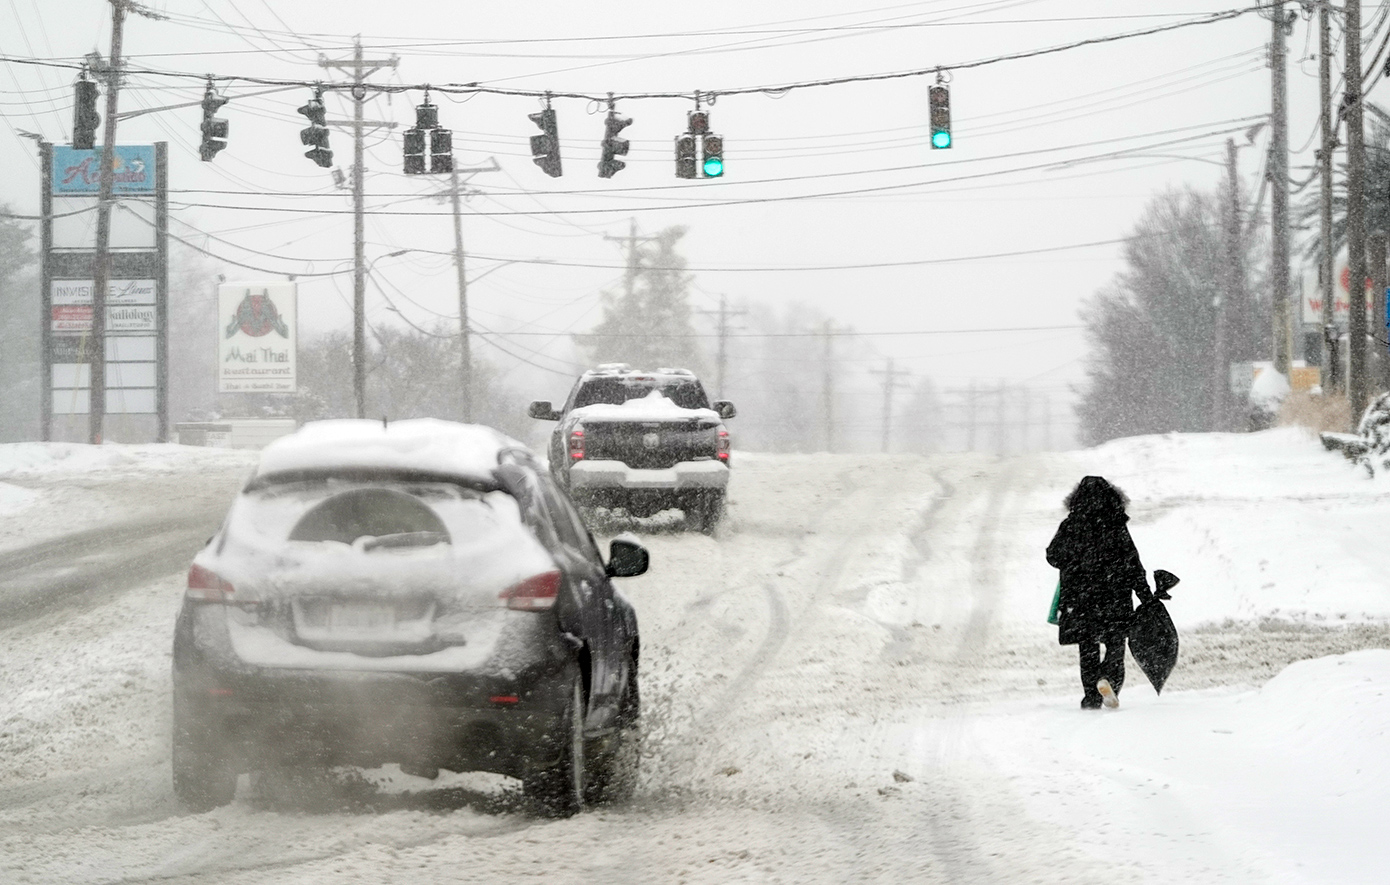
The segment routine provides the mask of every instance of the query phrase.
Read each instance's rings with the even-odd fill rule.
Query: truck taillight
[[[190,568],[187,579],[186,598],[195,601],[224,603],[233,601],[231,597],[234,591],[234,586],[210,570],[195,563]]]
[[[505,600],[508,608],[525,611],[541,611],[550,609],[554,606],[562,578],[560,571],[551,571],[532,576],[502,591],[498,597]]]
[[[584,458],[584,433],[582,429],[575,429],[570,432],[568,444],[569,457],[573,460],[580,460]]]
[[[719,429],[717,437],[717,456],[720,461],[727,463],[730,459],[731,446],[729,432],[723,429]]]

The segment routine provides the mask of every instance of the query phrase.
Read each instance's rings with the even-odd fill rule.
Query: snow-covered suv
[[[724,401],[711,402],[696,375],[678,367],[639,372],[624,364],[606,364],[584,373],[577,381],[562,409],[558,411],[548,402],[534,401],[529,408],[530,417],[559,422],[549,442],[550,472],[582,508],[603,507],[624,509],[630,516],[648,516],[668,508],[681,508],[691,526],[709,533],[723,517],[730,464],[730,436],[722,421],[736,416],[734,404]]]
[[[635,612],[610,579],[644,573],[648,554],[633,538],[616,538],[606,563],[572,506],[528,449],[490,428],[420,419],[390,423],[356,420],[315,422],[269,445],[218,533],[193,561],[173,645],[173,784],[177,797],[199,811],[231,802],[240,772],[292,766],[377,765],[397,761],[406,772],[432,777],[441,769],[490,771],[522,779],[524,792],[550,813],[572,814],[585,803],[619,799],[631,790],[637,762],[639,636]]]

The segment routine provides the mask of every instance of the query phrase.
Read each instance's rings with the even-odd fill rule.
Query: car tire
[[[549,767],[533,773],[523,780],[523,793],[543,816],[562,818],[572,816],[582,810],[586,789],[587,769],[583,728],[585,707],[582,681],[576,672],[570,679],[570,699],[553,740],[560,745],[558,759]]]
[[[181,804],[193,812],[202,813],[231,803],[235,795],[238,773],[223,749],[216,744],[199,724],[192,722],[184,705],[175,698],[174,708],[172,744],[172,778],[174,794]]]
[[[637,661],[631,660],[629,668],[628,685],[621,702],[617,730],[606,742],[606,746],[589,754],[592,761],[585,799],[590,804],[613,804],[629,800],[635,792],[640,768],[641,747],[640,710],[637,675]]]

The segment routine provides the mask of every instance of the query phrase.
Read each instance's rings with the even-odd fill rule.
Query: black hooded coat
[[[1133,615],[1133,594],[1145,601],[1151,596],[1144,568],[1127,527],[1128,517],[1124,511],[1125,499],[1121,492],[1101,477],[1087,476],[1066,500],[1070,510],[1048,547],[1046,557],[1049,564],[1060,570],[1060,597],[1058,609],[1059,644],[1101,641],[1127,632]]]

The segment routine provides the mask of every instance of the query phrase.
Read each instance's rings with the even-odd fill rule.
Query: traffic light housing
[[[209,82],[202,103],[203,117],[201,125],[202,139],[199,152],[202,161],[211,161],[217,153],[226,148],[228,143],[229,123],[225,118],[215,117],[216,111],[230,101],[215,92],[211,82]]]
[[[404,173],[408,175],[424,174],[426,166],[425,161],[426,147],[424,131],[416,128],[410,128],[404,134]]]
[[[416,125],[405,132],[403,149],[404,157],[403,171],[409,175],[426,173],[426,133],[428,133],[429,174],[451,173],[454,168],[452,152],[452,131],[438,126],[438,107],[429,102],[427,92],[424,103],[416,106]]]
[[[305,152],[305,157],[312,160],[321,167],[327,168],[332,166],[333,153],[329,146],[329,134],[326,124],[326,110],[321,98],[321,92],[316,92],[313,98],[297,110],[307,118],[310,125],[300,132],[301,143],[310,147],[310,151]]]
[[[618,117],[611,107],[605,123],[605,135],[601,148],[601,158],[598,165],[600,178],[610,178],[626,166],[625,162],[615,158],[619,155],[627,155],[630,145],[628,140],[616,137],[619,133],[633,122],[631,118]]]
[[[697,177],[696,137],[692,134],[687,133],[676,137],[675,141],[676,149],[676,173],[678,178],[693,179]]]
[[[723,137],[709,131],[709,111],[697,110],[687,112],[687,132],[676,137],[676,177],[685,179],[722,177],[724,172]]]
[[[76,149],[87,150],[95,149],[96,131],[101,122],[101,117],[96,108],[98,93],[97,82],[87,79],[85,75],[75,83],[75,97],[72,148]]]
[[[436,128],[430,131],[430,173],[435,174],[451,173],[454,168],[452,149],[452,133],[450,129]]]
[[[552,108],[548,107],[537,113],[529,114],[528,118],[542,130],[541,134],[531,136],[530,141],[534,162],[550,177],[561,177],[562,169],[556,113]]]
[[[936,149],[947,149],[952,147],[949,87],[938,84],[929,87],[929,117],[931,133],[931,148]]]
[[[706,134],[701,138],[703,159],[701,165],[702,176],[706,178],[714,178],[721,177],[724,171],[723,148],[723,137],[715,134]]]

